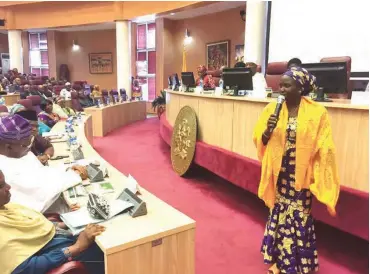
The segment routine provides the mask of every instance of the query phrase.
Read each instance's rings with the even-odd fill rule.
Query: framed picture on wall
[[[230,61],[230,40],[226,40],[224,41],[209,43],[206,46],[206,66],[208,70],[215,70],[219,69],[223,66],[227,66],[228,68]]]
[[[236,45],[235,48],[235,61],[238,62],[244,61],[244,45]]]
[[[113,73],[112,53],[90,53],[89,56],[89,68],[90,74],[109,74]]]

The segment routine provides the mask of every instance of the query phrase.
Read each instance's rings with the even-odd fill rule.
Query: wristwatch
[[[67,260],[68,261],[72,261],[73,257],[72,259],[72,255],[68,247],[64,247],[66,248],[62,248],[62,252],[63,252]]]

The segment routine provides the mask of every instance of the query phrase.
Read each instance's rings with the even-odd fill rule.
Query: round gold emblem
[[[197,135],[197,122],[196,115],[193,109],[188,106],[182,108],[177,116],[173,130],[171,142],[171,160],[173,169],[182,177],[189,169],[194,157]]]

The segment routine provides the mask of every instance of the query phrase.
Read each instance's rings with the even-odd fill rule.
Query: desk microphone
[[[280,112],[282,108],[282,106],[285,100],[285,97],[283,95],[279,95],[277,99],[277,103],[274,113],[276,116],[278,120],[280,113]],[[275,128],[271,129],[270,128],[270,133],[272,133],[274,129]]]

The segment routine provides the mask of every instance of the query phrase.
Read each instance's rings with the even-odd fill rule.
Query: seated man
[[[36,111],[32,110],[22,110],[15,113],[25,119],[27,119],[32,127],[32,134],[34,138],[33,144],[31,148],[32,153],[36,156],[42,164],[46,164],[50,158],[54,156],[54,148],[50,141],[40,135],[39,136],[38,127],[38,120]]]
[[[267,88],[267,84],[265,78],[262,73],[257,72],[257,64],[256,64],[252,62],[247,62],[245,65],[246,67],[251,69],[252,75],[253,86],[253,90],[264,90]]]
[[[287,68],[288,69],[290,69],[292,67],[301,67],[302,63],[302,61],[300,59],[296,58],[292,58],[292,59],[288,61]]]
[[[215,88],[215,84],[214,80],[213,80],[211,75],[207,75],[207,70],[205,66],[204,65],[200,65],[197,69],[198,74],[199,78],[196,81],[196,85],[199,86],[200,82],[200,80],[203,80],[203,88],[206,89],[213,89]]]
[[[12,196],[10,191],[11,187],[5,180],[4,174],[0,170],[0,243],[1,273],[24,274],[45,274],[51,270],[56,268],[69,261],[81,261],[92,274],[104,274],[104,255],[97,245],[94,243],[95,237],[104,232],[105,228],[97,224],[88,225],[85,229],[77,238],[73,236],[69,236],[66,231],[60,228],[64,226],[63,222],[54,224],[48,220],[40,213],[30,208],[10,202]]]
[[[65,88],[61,90],[60,95],[61,98],[65,100],[71,100],[71,92],[73,91],[71,87],[71,83],[70,82],[66,82],[65,84]]]
[[[63,166],[55,167],[44,166],[30,150],[33,144],[34,136],[31,135],[31,126],[27,120],[16,114],[0,117],[0,166],[13,190],[12,202],[18,203],[37,211],[44,212],[52,206],[53,212],[60,213],[70,211],[64,202],[63,204],[54,205],[63,191],[78,184],[82,181],[80,175],[81,170],[73,168],[73,166],[71,171]]]

